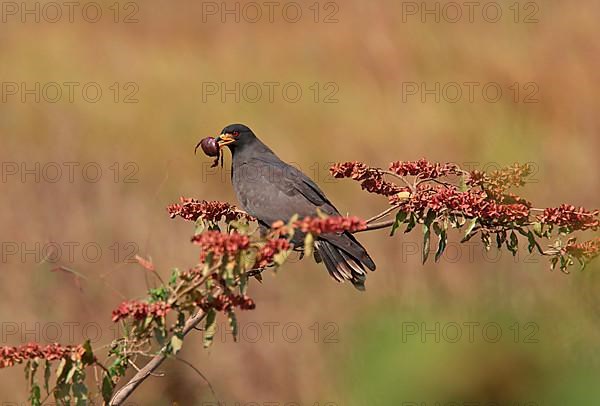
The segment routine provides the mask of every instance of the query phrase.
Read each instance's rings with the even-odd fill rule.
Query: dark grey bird
[[[301,218],[308,216],[316,216],[318,210],[327,215],[340,217],[340,214],[316,183],[295,167],[284,162],[246,126],[241,124],[233,124],[224,128],[216,139],[220,148],[227,146],[232,154],[231,176],[233,187],[242,208],[256,218],[263,227],[269,227],[278,220],[286,222],[296,213]],[[366,268],[374,271],[376,266],[366,250],[350,232],[320,235],[316,241],[314,254],[316,262],[323,262],[331,276],[340,283],[347,279],[359,290],[365,290]],[[300,248],[303,236],[299,235],[291,243]]]

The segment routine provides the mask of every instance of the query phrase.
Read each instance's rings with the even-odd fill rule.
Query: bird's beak
[[[221,149],[227,145],[232,143],[236,140],[235,139],[231,134],[224,133],[224,134],[219,135],[216,139],[220,149]]]

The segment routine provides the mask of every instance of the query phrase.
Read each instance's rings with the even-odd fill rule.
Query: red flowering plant
[[[335,178],[349,178],[359,181],[363,189],[387,197],[391,207],[371,220],[376,220],[395,213],[395,220],[369,225],[370,229],[390,227],[392,236],[401,225],[406,225],[405,232],[410,232],[420,223],[423,230],[423,263],[428,259],[432,229],[439,240],[434,260],[438,261],[447,246],[448,228],[464,229],[463,243],[479,235],[486,249],[490,249],[494,239],[499,250],[504,246],[515,256],[518,250],[519,235],[527,241],[529,253],[536,249],[542,255],[549,256],[552,270],[558,265],[562,272],[569,273],[568,268],[577,261],[583,267],[598,255],[598,238],[577,245],[575,237],[570,237],[566,242],[562,239],[573,232],[589,230],[597,231],[599,227],[598,210],[588,210],[564,204],[556,208],[537,209],[526,199],[509,191],[524,186],[533,169],[532,165],[514,165],[489,173],[474,171],[469,172],[452,163],[433,163],[423,159],[416,161],[393,161],[387,169],[371,168],[360,162],[346,162],[333,165],[330,170]],[[547,249],[542,249],[540,239],[550,240]]]
[[[436,262],[445,250],[450,229],[463,229],[463,242],[479,235],[485,247],[490,250],[494,239],[498,248],[505,247],[514,254],[518,252],[519,236],[527,241],[529,251],[537,250],[540,254],[549,256],[553,269],[556,265],[565,273],[576,260],[583,266],[600,254],[600,237],[579,244],[573,236],[564,241],[565,236],[577,231],[598,231],[598,212],[566,205],[555,208],[537,209],[528,201],[509,190],[524,186],[533,168],[527,165],[516,165],[490,173],[465,171],[453,163],[432,163],[423,159],[415,162],[392,162],[387,169],[373,168],[359,162],[349,162],[332,165],[331,172],[335,178],[353,178],[368,192],[385,196],[391,206],[366,221],[353,217],[328,217],[323,215],[307,218],[294,217],[287,222],[279,221],[262,233],[252,217],[229,203],[185,198],[167,208],[170,218],[180,217],[194,224],[194,232],[190,240],[199,249],[198,262],[186,270],[173,269],[165,281],[151,261],[138,257],[139,264],[156,277],[159,286],[148,290],[145,299],[123,301],[112,313],[112,321],[122,325],[123,335],[109,344],[105,361],[100,362],[88,342],[78,347],[63,347],[57,344],[45,348],[32,343],[20,347],[0,347],[0,368],[25,363],[32,405],[43,404],[41,387],[36,380],[38,365],[45,360],[43,384],[46,396],[54,396],[57,404],[86,404],[100,398],[108,405],[121,405],[135,390],[167,357],[176,355],[182,346],[184,338],[193,329],[202,329],[204,346],[212,345],[218,314],[226,317],[235,339],[238,332],[236,311],[255,309],[256,304],[248,295],[249,281],[262,278],[264,270],[278,270],[294,249],[308,255],[312,252],[314,241],[320,234],[347,231],[352,233],[387,228],[393,236],[401,226],[409,233],[420,225],[423,231],[423,262],[427,260],[430,250],[431,230],[437,237]],[[96,392],[85,385],[86,369],[90,367],[96,368]],[[291,241],[297,231],[305,235],[303,247],[293,246]],[[131,366],[137,370],[132,379],[120,384]],[[137,362],[145,357],[152,358],[139,369]],[[550,240],[544,250],[540,240]],[[392,220],[379,221],[389,215]]]
[[[17,364],[25,364],[25,376],[29,386],[31,405],[40,405],[44,402],[41,399],[43,389],[48,394],[52,391],[56,400],[62,404],[69,402],[82,405],[88,398],[87,394],[88,390],[85,384],[86,374],[86,369],[91,366],[102,366],[93,354],[89,340],[82,345],[74,346],[63,346],[56,343],[47,345],[42,345],[35,343],[29,343],[16,347],[5,346],[0,348],[0,368],[11,367]],[[50,380],[53,361],[58,363],[55,372],[55,387],[50,390]],[[43,362],[43,388],[36,380],[36,374]]]
[[[190,241],[199,248],[198,263],[186,270],[172,269],[169,279],[164,281],[150,260],[137,257],[139,265],[156,276],[159,286],[149,290],[146,299],[124,301],[112,311],[112,321],[122,325],[123,336],[108,344],[107,361],[100,362],[94,354],[88,342],[78,347],[62,347],[57,344],[46,347],[31,343],[19,348],[0,347],[0,367],[9,367],[24,362],[30,384],[30,397],[32,405],[39,405],[52,395],[59,405],[94,401],[97,396],[110,405],[120,405],[138,385],[136,380],[129,381],[117,391],[117,386],[130,367],[136,367],[139,358],[151,356],[159,360],[175,355],[181,348],[185,335],[201,325],[205,346],[211,345],[215,333],[218,313],[223,313],[228,320],[235,340],[238,334],[236,310],[253,310],[257,305],[248,295],[248,283],[251,278],[261,279],[262,272],[269,268],[275,270],[283,264],[293,248],[290,242],[296,229],[311,237],[326,232],[353,231],[366,227],[360,219],[343,217],[294,218],[287,223],[281,222],[265,233],[259,233],[257,225],[252,217],[228,203],[181,198],[180,203],[171,205],[166,209],[172,218],[179,217],[194,223],[194,232]],[[88,389],[85,383],[85,369],[91,366],[97,367],[102,371],[97,380],[97,392]],[[37,367],[44,359],[46,363],[43,376],[45,396],[36,380]],[[49,384],[54,375],[54,385]]]

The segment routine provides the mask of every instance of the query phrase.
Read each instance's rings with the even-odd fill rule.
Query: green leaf
[[[242,295],[246,294],[248,285],[248,277],[246,273],[242,274],[241,274],[239,278],[239,290]]]
[[[279,252],[274,255],[273,260],[276,265],[279,266],[283,265],[289,256],[290,254],[290,250],[285,250]]]
[[[194,235],[197,235],[202,233],[206,228],[206,224],[203,219],[199,218],[200,219],[197,219],[195,224]]]
[[[93,364],[95,360],[91,346],[90,340],[88,338],[83,345],[83,348],[85,351],[81,359],[84,364],[89,365]]]
[[[510,252],[515,256],[518,251],[518,239],[514,231],[511,231],[510,235],[510,239],[507,242],[507,247]]]
[[[430,226],[436,218],[437,214],[434,210],[430,209],[429,209],[425,219],[424,222],[424,223],[426,226]]]
[[[107,375],[104,375],[102,382],[102,389],[101,387],[103,400],[108,403],[111,399],[112,395],[113,395],[114,385],[111,378]]]
[[[119,356],[115,359],[109,370],[111,372],[111,376],[124,376],[127,370],[128,362],[127,357],[123,355],[119,352]]]
[[[304,254],[309,257],[312,253],[314,241],[314,237],[311,233],[307,233],[305,237],[304,244]]]
[[[437,236],[439,236],[442,230],[438,222],[434,222],[432,225],[434,232]]]
[[[30,378],[31,360],[28,360],[25,365],[24,371],[25,373],[25,379],[28,383]]]
[[[567,268],[568,268],[569,263],[568,259],[564,256],[561,256],[560,259],[560,270],[564,272],[566,272]]]
[[[73,377],[77,371],[78,369],[76,364],[73,364],[70,369],[67,375],[65,380],[67,383],[71,383],[73,379]]]
[[[528,249],[529,253],[532,253],[537,244],[537,242],[535,239],[535,237],[532,231],[530,231],[527,233],[528,243]]]
[[[453,228],[459,228],[463,226],[466,222],[466,219],[461,215],[451,214],[450,213],[449,218],[450,223]]]
[[[82,371],[78,371],[74,379],[75,383],[72,386],[72,392],[75,399],[76,400],[75,405],[78,406],[87,406],[88,394],[88,390],[86,386],[84,381],[85,379],[85,375]]]
[[[237,264],[238,261],[233,260],[235,261],[227,262],[224,267],[225,271],[222,275],[227,285],[228,286],[232,286],[236,283],[235,279],[235,271]]]
[[[177,268],[173,268],[171,272],[170,279],[169,277],[168,284],[171,286],[175,286],[178,280],[180,273],[179,269]]]
[[[395,220],[390,233],[390,236],[393,236],[399,227],[406,219],[408,215],[408,212],[400,211],[398,211],[396,215]]]
[[[169,290],[166,286],[162,286],[158,288],[152,288],[148,291],[150,298],[150,302],[153,303],[159,301],[164,301],[168,300],[169,294]]]
[[[459,227],[458,222],[457,216],[454,214],[449,214],[448,219],[450,223],[450,224],[453,228],[457,228]]]
[[[416,225],[416,218],[414,214],[412,212],[409,218],[409,221],[406,228],[405,233],[408,233],[413,230],[413,229]]]
[[[482,231],[481,234],[481,240],[484,245],[485,248],[488,252],[491,248],[491,239],[490,234],[491,233]]]
[[[174,355],[178,353],[182,347],[183,343],[183,339],[181,335],[176,333],[171,337],[170,344],[171,353]]]
[[[424,233],[423,240],[422,262],[424,265],[427,260],[429,254],[430,244],[430,228],[427,224],[423,226],[423,235]]]
[[[203,342],[204,348],[208,348],[212,344],[216,330],[217,326],[216,321],[216,311],[213,309],[209,309],[207,313],[205,325],[205,329],[203,338]]]
[[[205,262],[205,264],[202,270],[202,275],[205,277],[210,273],[212,261],[213,254],[211,253],[207,255],[207,259]]]
[[[496,238],[497,248],[501,250],[502,246],[506,240],[507,236],[506,231],[501,231],[496,233]]]
[[[51,364],[50,362],[46,360],[45,364],[44,375],[44,388],[47,394],[49,394],[49,382],[51,374]]]
[[[154,336],[157,342],[161,347],[165,345],[165,343],[167,336],[166,332],[163,328],[155,327],[154,330]]]
[[[39,365],[38,358],[36,358],[27,363],[27,368],[29,371],[29,377],[30,385],[34,386],[35,380],[35,376],[37,369]]]
[[[61,378],[63,379],[65,378],[61,376],[65,373],[66,369],[65,368],[67,364],[67,359],[63,358],[60,362],[58,366],[55,375],[56,373],[57,380],[61,380]]]
[[[238,334],[238,324],[236,315],[234,311],[235,310],[229,310],[228,313],[228,318],[230,326],[234,340],[235,341],[237,342]]]
[[[447,234],[445,230],[441,230],[439,237],[438,248],[435,255],[435,262],[438,262],[445,249],[447,245]]]
[[[477,224],[477,218],[474,218],[469,220],[463,239],[462,238],[461,243],[467,242],[468,241],[472,238],[474,234],[471,234]]]
[[[529,231],[528,235],[529,245],[529,251],[530,253],[533,251],[533,247],[537,249],[539,253],[543,255],[543,250],[537,241],[533,232]]]
[[[31,388],[30,395],[29,399],[31,403],[31,406],[41,406],[41,392],[40,388],[37,384],[33,384]]]
[[[541,238],[542,236],[543,238],[543,224],[540,222],[534,222],[532,225],[533,230],[536,235]]]
[[[183,329],[185,325],[185,315],[182,311],[178,314],[176,328],[183,330]],[[165,333],[166,335],[166,332]]]
[[[63,400],[68,397],[70,397],[70,389],[71,385],[63,382],[58,383],[58,381],[55,387],[52,392],[53,395],[58,404],[65,404],[65,402],[61,403],[61,400]]]

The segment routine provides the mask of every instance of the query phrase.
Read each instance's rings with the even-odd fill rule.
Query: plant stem
[[[166,346],[161,349],[160,353],[156,355],[145,365],[123,386],[115,393],[109,403],[109,406],[120,406],[137,388],[142,382],[152,375],[154,371],[158,368],[167,357]],[[185,324],[183,330],[183,335],[185,336],[197,326],[206,316],[206,312],[199,310],[196,314],[188,319]],[[213,295],[217,295],[221,292],[221,288],[218,287],[213,291]]]

